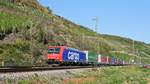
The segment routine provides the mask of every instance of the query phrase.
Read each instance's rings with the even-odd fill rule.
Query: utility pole
[[[92,20],[96,22],[95,27],[95,32],[98,33],[98,28],[99,18],[97,17],[93,18]]]
[[[134,51],[135,50],[134,47],[134,39],[133,42],[133,54],[135,54]]]
[[[142,64],[142,57],[140,53],[139,54],[139,50],[138,52],[140,57],[140,64]]]
[[[132,50],[134,56],[135,54],[135,41],[133,40],[132,39],[133,44],[132,48],[133,46],[133,52]],[[135,62],[136,55],[132,61],[132,62],[136,63]],[[133,61],[133,60],[134,60],[135,61]]]
[[[99,19],[100,18],[96,17],[91,20],[95,21],[95,30],[96,34],[94,35],[98,36],[97,32],[98,34],[98,27]],[[96,45],[97,49],[97,54],[99,54],[99,42],[98,42],[97,43],[97,47]],[[98,40],[98,38],[97,36],[97,42]]]
[[[32,52],[32,21],[30,21],[30,40],[31,40],[30,48]],[[31,53],[33,53],[31,52]]]
[[[140,53],[139,54],[139,50],[137,50],[137,51],[139,58],[139,64],[142,64],[142,57]]]
[[[32,40],[33,42],[32,33],[33,33],[32,30],[33,24],[31,20],[30,23],[30,41],[31,39],[30,45],[30,49],[31,55],[32,59],[31,57],[32,61],[31,63],[33,64],[34,59],[33,56],[33,49],[32,45],[33,47]]]
[[[84,50],[84,44],[83,46],[84,42],[84,33],[82,33],[82,42],[80,43],[81,45],[82,50]]]

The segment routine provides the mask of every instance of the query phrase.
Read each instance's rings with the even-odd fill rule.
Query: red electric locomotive
[[[53,63],[56,62],[54,63],[58,62],[62,62],[62,53],[65,46],[49,46],[48,48],[48,52],[47,56],[48,60],[48,63]]]

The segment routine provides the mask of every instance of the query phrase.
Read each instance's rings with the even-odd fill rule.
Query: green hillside
[[[6,65],[4,66],[13,65],[42,65],[45,63],[46,57],[46,50],[49,44],[50,45],[65,45],[83,50],[90,50],[101,53],[102,55],[107,56],[116,56],[116,57],[125,59],[127,61],[134,59],[135,59],[137,63],[140,59],[143,63],[150,63],[150,45],[147,44],[142,42],[137,41],[133,41],[135,46],[133,50],[133,43],[132,39],[109,35],[97,34],[94,31],[80,25],[78,25],[60,16],[53,14],[51,9],[42,6],[35,0],[1,0],[0,3],[0,61],[0,65]]]

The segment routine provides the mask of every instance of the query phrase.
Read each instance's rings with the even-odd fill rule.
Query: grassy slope
[[[76,81],[71,79],[66,82],[69,84],[74,84],[82,82],[80,83],[85,84],[148,84],[149,82],[150,75],[149,73],[149,69],[145,69],[129,66],[131,67],[126,67],[120,68],[116,67],[115,69],[115,67],[111,68],[107,68],[96,70],[94,71],[81,73],[75,74],[75,78],[73,79],[77,78],[75,79],[79,81]],[[88,80],[86,80],[86,78],[91,78]],[[79,80],[82,79],[84,80]],[[93,80],[90,80],[91,79]]]
[[[76,48],[86,50],[84,49],[91,50],[92,50],[96,52],[99,52],[104,55],[115,56],[128,60],[135,57],[132,51],[133,51],[132,44],[132,40],[130,39],[115,36],[107,35],[96,35],[96,33],[89,29],[79,25],[75,24],[74,23],[67,20],[62,17],[52,14],[51,11],[39,5],[36,1],[37,0],[26,0],[13,4],[14,3],[9,3],[5,0],[0,1],[0,6],[3,12],[0,13],[0,18],[4,19],[0,19],[0,30],[1,34],[0,47],[0,59],[4,61],[6,65],[13,63],[17,65],[22,65],[20,64],[25,63],[21,60],[27,60],[27,65],[31,64],[43,64],[40,62],[44,62],[44,55],[46,51],[48,45],[62,45],[66,44],[71,47],[75,47]],[[136,41],[135,44],[135,49],[141,50],[140,51],[141,56],[146,58],[141,59],[145,62],[149,62],[150,63],[148,59],[150,54],[150,46],[144,43]],[[23,43],[28,44],[26,45],[22,45]],[[25,51],[21,50],[25,48]],[[52,41],[53,42],[48,42],[48,41]]]

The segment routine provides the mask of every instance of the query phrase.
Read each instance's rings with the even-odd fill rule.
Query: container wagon
[[[107,56],[103,56],[99,55],[98,58],[98,64],[103,65],[110,65],[111,63],[112,58],[111,58]]]
[[[97,64],[98,54],[94,53],[96,52],[90,51],[84,51],[86,54],[86,60],[87,64]]]

